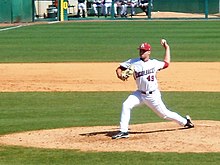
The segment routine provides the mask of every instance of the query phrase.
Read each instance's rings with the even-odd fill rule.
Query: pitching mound
[[[79,127],[46,130],[34,131],[5,135],[0,137],[0,144],[11,145],[30,147],[61,149],[70,149],[84,151],[110,152],[113,151],[131,151],[154,152],[220,152],[220,145],[219,141],[220,135],[220,122],[216,121],[194,121],[196,127],[191,129],[186,129],[179,127],[176,123],[170,122],[153,123],[145,124],[131,125],[130,130],[130,138],[126,139],[111,140],[111,136],[117,133],[118,128],[114,126]]]

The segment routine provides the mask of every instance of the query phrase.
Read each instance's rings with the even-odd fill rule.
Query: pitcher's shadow
[[[186,128],[182,127],[184,128],[179,128],[165,129],[161,129],[150,131],[142,132],[134,131],[130,131],[129,134],[149,134],[154,133],[165,132],[174,131],[178,131],[187,129],[189,128]],[[111,137],[119,132],[117,131],[102,131],[100,132],[93,132],[80,134],[78,135],[85,136],[91,136],[102,135],[102,134],[106,136]]]

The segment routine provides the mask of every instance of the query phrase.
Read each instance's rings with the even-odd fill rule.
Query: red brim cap
[[[140,50],[151,51],[151,45],[147,43],[143,43],[137,48]]]

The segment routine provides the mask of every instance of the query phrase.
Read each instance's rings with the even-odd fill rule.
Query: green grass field
[[[162,58],[163,53],[164,51],[160,44],[160,38],[166,38],[171,46],[172,56],[172,61],[220,61],[219,55],[220,49],[219,45],[220,31],[220,21],[140,21],[124,21],[120,22],[116,21],[111,22],[79,22],[44,25],[27,26],[12,30],[0,32],[0,49],[1,51],[0,62],[58,62],[81,61],[120,61],[131,57],[135,57],[138,55],[137,48],[141,42],[146,41],[152,45],[152,55],[157,58]]]
[[[0,48],[1,52],[0,59],[0,63],[11,62],[64,62],[117,61],[121,61],[131,57],[137,57],[137,46],[144,41],[149,41],[153,47],[152,57],[162,58],[163,50],[159,44],[160,38],[164,37],[169,41],[171,48],[173,61],[220,61],[220,48],[218,44],[220,40],[220,21],[147,21],[141,22],[137,21],[119,22],[114,22],[79,22],[45,25],[36,25],[23,27],[12,30],[0,32]],[[11,133],[41,129],[47,129],[79,126],[118,125],[121,109],[121,104],[130,92],[57,92],[53,93],[39,92],[21,92],[17,93],[0,93],[0,135]],[[133,152],[108,152],[110,153],[83,152],[71,150],[55,150],[30,148],[7,146],[0,146],[0,164],[5,165],[12,165],[16,164],[21,165],[58,164],[67,164],[71,165],[80,164],[130,164],[134,165],[147,164],[199,164],[210,165],[219,164],[220,160],[220,153],[155,153]],[[190,114],[194,120],[220,120],[219,110],[220,100],[220,93],[204,92],[162,92],[164,100],[169,108],[183,115]],[[152,112],[146,110],[146,107],[141,107],[132,113],[131,124],[163,121]]]

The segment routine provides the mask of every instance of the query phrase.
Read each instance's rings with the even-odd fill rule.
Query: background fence
[[[34,4],[34,0],[0,0],[0,22],[7,22],[11,23],[16,22],[30,22],[34,21],[34,14],[33,10]]]
[[[175,18],[179,19],[184,18],[220,18],[220,0],[160,0],[151,0],[153,5],[152,4],[152,8],[149,8],[151,12],[148,16],[138,7],[135,8],[136,12],[136,16],[130,17],[130,8],[128,11],[128,15],[125,19],[134,18],[154,19]],[[38,21],[44,19],[52,18],[57,19],[57,9],[54,5],[54,0],[0,0],[0,22],[7,22],[11,23],[18,22],[29,22]],[[101,17],[95,17],[93,9],[91,5],[93,0],[87,0],[87,17],[82,19],[122,19],[119,17],[115,18],[114,14],[110,14],[107,18],[101,15]],[[74,19],[81,19],[76,17],[77,12],[77,0],[69,0],[67,12],[69,20]],[[120,13],[120,7],[119,10]]]
[[[211,18],[211,17],[215,17],[217,18],[219,17],[220,7],[220,0],[173,0],[172,1],[168,0],[154,0],[154,4],[152,10],[152,18],[178,18],[184,18],[182,17],[189,18],[204,18],[205,16]],[[161,11],[164,14],[160,14]]]
[[[205,1],[207,0],[154,0],[154,10],[157,11],[157,10],[162,11],[180,12],[189,13],[204,13],[205,9]],[[208,6],[210,15],[212,13],[219,13],[219,5],[220,1],[218,0],[208,0]]]

